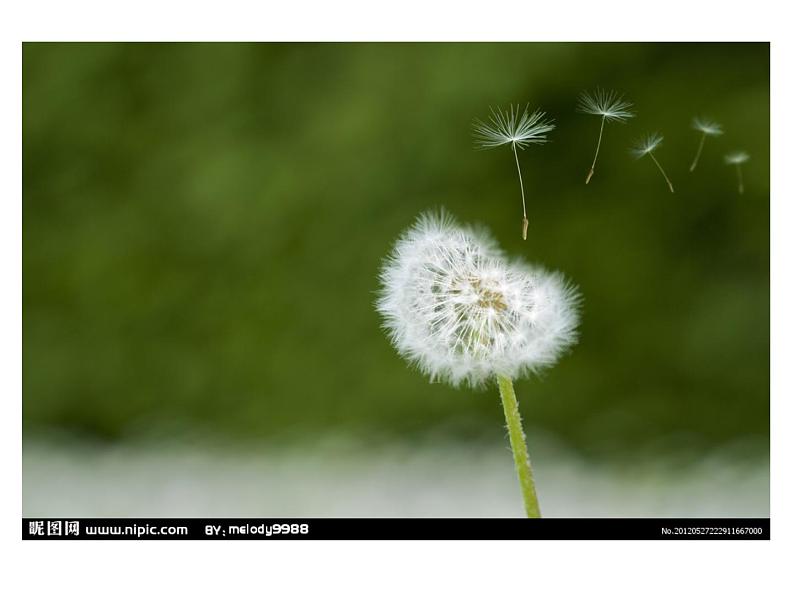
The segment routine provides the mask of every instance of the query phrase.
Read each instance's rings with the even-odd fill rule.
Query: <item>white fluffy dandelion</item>
[[[383,267],[380,277],[382,287],[376,306],[383,318],[385,328],[398,353],[433,380],[445,381],[455,386],[465,383],[475,387],[497,379],[501,394],[527,514],[532,518],[540,515],[512,381],[551,365],[577,340],[579,294],[562,275],[520,262],[507,260],[486,232],[458,226],[451,217],[443,214],[424,214],[398,241]]]
[[[537,110],[530,112],[528,104],[522,112],[520,106],[510,105],[508,109],[504,111],[499,108],[495,109],[491,108],[491,114],[487,123],[475,118],[473,125],[473,133],[475,146],[481,149],[489,149],[509,144],[513,151],[518,174],[521,192],[523,212],[522,229],[522,236],[525,241],[527,237],[528,222],[523,182],[517,151],[533,144],[542,144],[547,142],[547,133],[555,128],[553,122],[547,118],[544,112]]]
[[[723,130],[721,125],[715,122],[699,117],[695,117],[692,122],[692,128],[700,132],[701,136],[698,148],[693,161],[690,167],[690,172],[694,171],[697,165],[704,146],[705,141],[708,136],[718,136],[723,134]]]
[[[560,274],[506,259],[485,231],[459,227],[449,215],[425,214],[398,241],[381,274],[382,292],[376,306],[384,318],[386,329],[398,352],[433,380],[445,381],[455,385],[462,383],[479,386],[499,375],[515,379],[554,363],[560,354],[574,342],[577,322],[576,293]]]
[[[738,180],[738,190],[739,194],[743,194],[744,190],[743,177],[741,166],[750,159],[750,155],[744,151],[736,151],[729,154],[725,155],[724,159],[726,164],[735,166]]]
[[[633,105],[625,100],[615,91],[608,91],[597,89],[593,92],[584,92],[580,95],[577,109],[582,113],[601,116],[601,124],[594,159],[586,178],[586,184],[588,184],[593,175],[600,148],[605,122],[624,122],[635,115],[630,109]]]
[[[647,155],[651,157],[666,181],[671,192],[674,192],[673,186],[670,180],[661,165],[656,158],[653,153],[657,148],[661,146],[664,137],[658,133],[653,133],[645,136],[636,142],[630,152],[638,159]]]

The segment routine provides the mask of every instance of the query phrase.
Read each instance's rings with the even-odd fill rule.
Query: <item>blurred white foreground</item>
[[[72,443],[26,442],[23,452],[23,512],[25,516],[79,517],[83,516],[260,517],[401,517],[509,517],[522,515],[521,499],[508,448],[425,443],[411,448],[404,446],[374,449],[319,445],[312,452],[272,448],[246,452],[193,447],[90,447]],[[534,444],[532,454],[542,513],[554,517],[663,516],[769,516],[769,473],[766,459],[734,466],[726,455],[716,454],[684,468],[661,462],[627,467],[592,466],[551,444],[544,447]]]

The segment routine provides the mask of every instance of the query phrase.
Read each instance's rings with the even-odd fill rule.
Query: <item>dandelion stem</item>
[[[740,164],[736,164],[737,175],[738,179],[738,190],[739,194],[743,194],[744,190],[743,179],[742,173],[741,166]]]
[[[707,135],[704,131],[701,138],[698,149],[693,162],[690,168],[690,172],[694,171],[698,163]]]
[[[605,120],[605,115],[602,118],[598,140],[595,155],[589,172],[586,178],[586,184],[589,184],[590,180],[594,174],[594,170],[596,162],[600,148],[604,128]]]
[[[523,213],[522,228],[522,238],[526,241],[527,235],[528,223],[525,200],[523,181],[521,173],[517,151],[516,143],[512,143],[519,180],[520,184],[521,192]]]
[[[657,166],[667,183],[672,194],[674,191],[673,186],[671,182],[660,164],[655,157],[652,152],[648,152],[651,158]]]
[[[501,375],[497,375],[498,384],[506,421],[516,469],[522,493],[526,515],[530,518],[537,518],[541,517],[539,506],[535,489],[533,474],[521,421],[518,404],[511,379]]]

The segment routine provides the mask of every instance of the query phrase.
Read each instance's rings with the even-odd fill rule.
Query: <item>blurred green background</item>
[[[665,451],[695,458],[713,448],[739,444],[741,453],[768,451],[769,424],[769,44],[27,44],[23,49],[24,429],[26,438],[62,433],[107,442],[186,436],[238,441],[312,441],[331,434],[418,441],[429,433],[466,441],[502,441],[504,423],[496,389],[480,392],[430,384],[401,360],[385,339],[373,308],[379,265],[398,235],[421,211],[443,205],[462,221],[485,223],[508,252],[562,271],[578,284],[585,299],[580,344],[542,378],[520,381],[517,389],[526,423],[554,435],[587,458],[618,458]],[[529,241],[520,240],[520,195],[510,150],[474,151],[470,121],[512,101],[542,107],[557,123],[549,144],[521,152],[530,223]],[[596,174],[588,187],[583,183],[595,148],[599,119],[575,112],[578,92],[598,86],[618,89],[635,105],[638,116],[626,124],[607,124]],[[676,186],[672,195],[650,159],[635,161],[627,150],[636,137],[657,130],[666,136],[656,155]],[[697,171],[687,171],[700,138],[689,126],[694,115],[706,115],[725,125],[725,136],[708,139]],[[735,171],[723,164],[723,154],[743,148],[753,156],[744,169],[746,193],[738,195]]]

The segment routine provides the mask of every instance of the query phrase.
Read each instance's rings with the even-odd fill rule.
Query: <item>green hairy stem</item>
[[[532,518],[541,518],[540,510],[534,484],[534,479],[521,421],[518,404],[511,379],[497,374],[498,385],[505,415],[512,450],[527,517]]]

